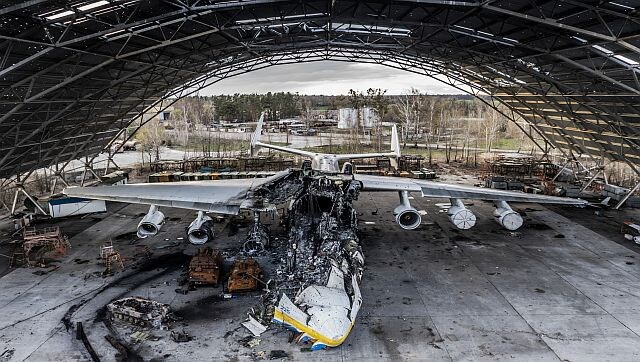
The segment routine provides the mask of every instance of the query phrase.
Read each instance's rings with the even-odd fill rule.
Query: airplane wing
[[[472,199],[494,201],[562,204],[578,206],[586,206],[588,202],[578,199],[523,193],[523,192],[499,190],[462,185],[450,184],[404,178],[355,174],[354,179],[360,181],[363,187],[363,191],[397,191],[420,192],[423,197],[451,198],[456,199]]]
[[[393,125],[392,129],[391,142],[391,148],[390,152],[380,153],[374,153],[352,154],[339,154],[334,156],[339,160],[344,160],[365,158],[382,157],[389,157],[397,162],[397,158],[401,156],[400,146],[397,129],[397,125]]]
[[[390,152],[386,153],[374,153],[352,154],[339,154],[335,157],[339,160],[359,159],[364,158],[385,157],[394,157],[396,156],[395,152]]]
[[[281,179],[289,175],[290,171],[286,170],[267,178],[218,180],[163,183],[147,183],[111,186],[83,187],[69,187],[62,192],[69,196],[82,198],[151,205],[189,209],[201,211],[235,215],[239,213],[240,209],[251,205],[251,192],[261,187]]]
[[[255,142],[254,141],[253,146],[259,146],[272,149],[277,150],[288,153],[295,154],[303,156],[313,158],[316,154],[317,153],[302,150],[298,149],[280,146],[259,142]]]

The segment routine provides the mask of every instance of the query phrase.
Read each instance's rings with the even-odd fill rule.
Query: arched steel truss
[[[564,0],[545,1],[485,0],[328,1],[230,0],[101,0],[61,2],[54,0],[9,1],[0,4],[0,177],[7,177],[76,158],[95,155],[121,130],[164,97],[182,95],[226,77],[272,65],[323,60],[371,62],[444,79],[447,83],[475,94],[491,95],[494,101],[508,106],[510,118],[521,116],[543,140],[563,150],[626,162],[634,168],[640,163],[640,79],[640,16],[635,1],[586,1]]]

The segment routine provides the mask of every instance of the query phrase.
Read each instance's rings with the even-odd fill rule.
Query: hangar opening
[[[5,313],[0,358],[35,359],[251,359],[304,358],[306,352],[327,349],[320,359],[475,359],[479,357],[564,360],[640,356],[633,286],[639,283],[636,261],[640,256],[640,213],[629,206],[640,203],[640,80],[640,8],[636,1],[451,0],[228,0],[5,0],[0,7],[0,254],[10,262],[0,262],[0,302]],[[537,175],[517,158],[492,158],[485,168],[447,170],[454,132],[442,125],[445,142],[430,142],[429,131],[394,118],[381,129],[359,129],[362,119],[376,117],[375,99],[399,103],[427,97],[422,94],[353,94],[319,130],[302,121],[302,108],[293,121],[273,106],[226,114],[192,128],[183,106],[225,81],[286,67],[325,63],[364,64],[435,79],[463,95],[450,98],[489,110],[519,129],[532,145]],[[207,140],[203,156],[158,162],[161,143],[148,133],[162,129],[177,139],[192,132]],[[119,151],[132,154],[144,133],[155,145],[147,151],[149,164],[129,186],[118,164]],[[211,156],[212,132],[231,145],[229,157]],[[447,167],[432,168],[431,150],[444,144]],[[47,205],[32,192],[32,184],[45,183]],[[310,98],[278,94],[280,105]],[[242,97],[215,96],[205,101],[231,103]],[[359,147],[331,149],[340,137]],[[606,177],[612,169],[620,171],[617,186]],[[429,151],[428,161],[408,150]],[[170,119],[182,111],[181,128]],[[288,343],[280,340],[285,329],[292,331]],[[169,123],[149,128],[160,119]],[[466,142],[461,152],[475,148]]]
[[[640,153],[638,145],[638,66],[637,11],[632,2],[581,2],[471,1],[311,1],[299,2],[277,1],[109,1],[74,1],[63,6],[53,1],[9,2],[0,9],[3,51],[0,79],[3,91],[0,100],[1,149],[0,172],[5,184],[23,179],[35,170],[97,155],[128,125],[169,98],[185,96],[220,79],[276,64],[325,60],[371,62],[431,76],[441,75],[453,86],[484,95],[530,123],[530,128],[544,139],[544,146],[560,149],[569,157],[586,154],[598,159],[623,162],[636,171]]]

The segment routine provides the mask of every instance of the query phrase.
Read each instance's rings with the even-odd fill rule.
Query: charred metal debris
[[[345,175],[326,175],[300,174],[298,178],[286,179],[272,186],[271,191],[275,197],[269,200],[286,201],[285,194],[294,194],[287,213],[283,218],[287,235],[286,240],[272,243],[271,253],[276,259],[277,270],[263,296],[261,304],[253,308],[250,313],[250,322],[255,325],[255,320],[265,326],[273,321],[299,333],[295,342],[310,343],[312,350],[340,344],[331,342],[346,338],[355,319],[362,301],[359,286],[363,271],[364,259],[357,234],[357,213],[351,205],[359,194],[362,185]],[[298,309],[299,320],[294,324],[282,311]],[[325,328],[322,324],[338,325],[338,328]]]
[[[169,306],[155,301],[137,297],[128,297],[111,302],[107,305],[107,309],[114,320],[120,320],[143,327],[150,327],[158,329],[166,328],[166,324],[172,320]]]

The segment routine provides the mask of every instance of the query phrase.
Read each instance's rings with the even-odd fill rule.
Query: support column
[[[20,190],[16,188],[13,201],[11,211],[10,209],[11,215],[14,215],[15,213],[16,208],[17,204],[18,197],[19,191]]]
[[[82,177],[81,181],[80,186],[84,186],[86,176],[86,172],[87,170],[86,165],[82,173]]]
[[[89,166],[88,169],[90,173],[94,175],[98,180],[102,180],[102,178],[93,170],[92,166]]]
[[[552,178],[551,182],[555,182],[555,181],[562,173],[566,168],[566,166],[572,161],[568,161],[563,164],[563,165],[556,175]]]
[[[81,187],[82,186],[84,186],[87,172],[88,171],[92,174],[98,179],[96,180],[102,180],[102,179],[93,169],[93,162],[88,160],[88,158],[86,158],[84,164],[84,169],[82,175]]]
[[[0,200],[0,204],[3,206],[1,207],[7,210],[7,211],[11,211],[11,209],[4,203],[5,202]]]
[[[113,159],[113,154],[109,153],[109,155],[107,159],[104,175],[107,175],[109,172],[109,167],[111,163],[114,165],[115,170],[116,170],[120,169]]]
[[[58,169],[57,165],[56,164],[56,169],[52,170],[54,179],[53,180],[53,184],[51,192],[51,195],[55,194],[55,192],[58,180],[66,187],[70,186],[69,185],[64,178],[62,171]]]
[[[630,196],[640,189],[640,183],[638,183],[629,193],[622,198],[614,208],[614,209],[618,210],[628,199]]]
[[[44,215],[49,215],[40,205],[24,188],[23,184],[21,182],[17,182],[19,183],[16,183],[16,192],[14,198],[12,209],[12,214],[14,214],[17,205],[18,193],[23,193],[34,205],[38,212],[39,211]]]
[[[601,168],[593,175],[585,185],[581,188],[580,193],[584,192],[599,175],[603,172],[604,168]]]
[[[85,162],[85,173],[87,170],[92,174],[99,180],[101,180],[101,178],[93,169],[93,164],[92,160],[91,162],[86,161],[88,162]]]

